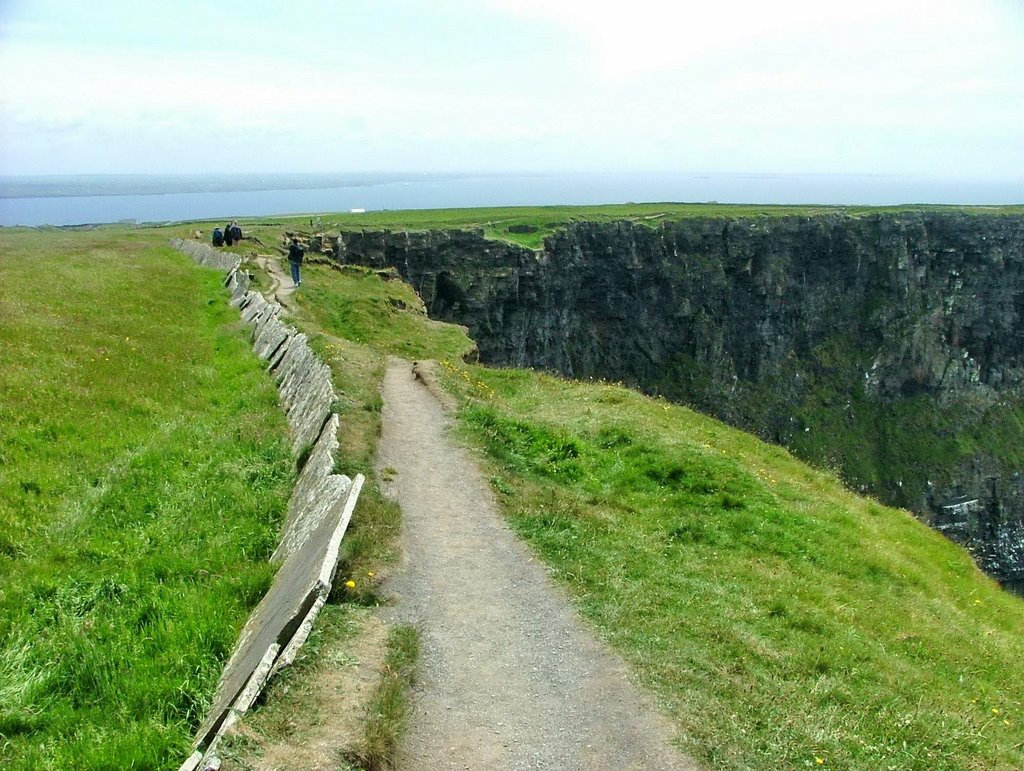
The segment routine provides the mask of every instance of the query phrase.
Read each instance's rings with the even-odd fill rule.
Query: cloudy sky
[[[0,0],[0,174],[123,172],[288,171],[558,171],[849,172],[1024,179],[1024,2],[1017,0],[703,0],[603,2],[599,0],[173,0]]]

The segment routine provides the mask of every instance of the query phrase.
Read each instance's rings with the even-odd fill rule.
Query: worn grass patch
[[[467,440],[480,445],[491,458],[493,486],[513,526],[547,562],[600,634],[631,663],[639,679],[655,692],[676,721],[684,750],[712,767],[772,769],[807,765],[865,769],[1018,768],[1024,766],[1024,605],[978,571],[964,551],[904,513],[849,493],[829,474],[810,469],[782,450],[686,409],[611,385],[573,383],[525,371],[487,369],[446,363],[446,385],[462,397],[461,421]]]
[[[227,307],[219,273],[199,270],[187,259],[161,245],[163,237],[119,227],[86,232],[10,230],[0,234],[0,348],[5,352],[0,381],[0,753],[4,768],[175,768],[184,757],[242,623],[273,577],[268,560],[294,472],[274,387],[253,357],[235,311]]]
[[[368,706],[364,737],[346,757],[353,764],[368,771],[386,771],[394,768],[398,744],[404,732],[410,708],[408,693],[414,683],[419,656],[420,634],[415,627],[408,625],[397,625],[391,629],[387,643],[387,653],[375,693]]]
[[[225,771],[254,771],[277,768],[355,768],[342,758],[346,748],[355,746],[361,742],[366,709],[375,691],[386,648],[387,631],[385,625],[370,610],[343,603],[332,603],[326,606],[294,665],[273,678],[257,705],[219,748]]]

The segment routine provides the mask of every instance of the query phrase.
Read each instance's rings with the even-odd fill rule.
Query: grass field
[[[371,475],[382,402],[377,389],[387,354],[443,360],[443,381],[458,400],[462,440],[478,448],[509,521],[547,563],[599,635],[617,650],[675,723],[683,749],[712,768],[1013,769],[1024,766],[1024,605],[981,574],[963,551],[909,516],[843,490],[834,477],[801,464],[784,451],[688,410],[605,383],[572,383],[526,371],[494,370],[461,363],[474,347],[462,329],[431,322],[408,287],[364,270],[305,266],[297,322],[332,367],[342,420],[340,471],[370,477],[343,548],[342,578],[333,602],[377,603],[400,515],[380,494]],[[174,767],[181,760],[243,619],[272,577],[266,563],[294,473],[276,395],[251,353],[235,312],[227,307],[218,279],[162,245],[196,226],[82,231],[0,231],[0,613],[0,766],[14,768]],[[483,227],[488,235],[532,245],[549,229],[572,219],[628,219],[655,224],[667,216],[774,214],[766,208],[657,205],[322,215],[323,227]],[[285,229],[308,228],[308,218],[261,218],[244,224],[271,249]],[[304,719],[291,698],[265,724]],[[406,678],[413,646],[392,641],[407,652],[395,669]],[[536,224],[534,233],[508,234],[508,224]],[[378,740],[385,755],[399,724]],[[298,676],[285,684],[300,691],[310,685]]]
[[[227,307],[218,272],[198,270],[186,257],[166,249],[163,235],[112,227],[89,232],[0,231],[0,394],[0,766],[7,768],[173,768],[182,761],[243,621],[273,577],[267,558],[273,549],[294,471],[275,389],[253,356],[235,310]]]

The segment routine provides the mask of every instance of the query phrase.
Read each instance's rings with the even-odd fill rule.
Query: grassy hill
[[[833,476],[809,468],[783,451],[684,408],[655,402],[610,384],[569,384],[533,373],[499,372],[449,365],[445,381],[464,398],[460,415],[467,435],[486,449],[495,471],[491,481],[515,529],[535,547],[580,604],[582,612],[631,663],[677,721],[686,750],[715,767],[791,768],[821,757],[840,768],[1017,768],[1022,762],[1024,683],[1015,673],[1022,652],[1023,604],[979,573],[966,553],[907,514],[847,493]]]
[[[385,355],[437,360],[439,382],[457,399],[460,436],[477,450],[510,523],[546,562],[594,629],[615,649],[675,723],[683,750],[715,768],[1012,769],[1024,766],[1024,604],[980,573],[963,551],[905,513],[849,493],[832,474],[810,468],[780,449],[694,412],[608,383],[572,383],[528,371],[487,369],[461,362],[473,346],[462,329],[430,322],[408,286],[364,269],[306,265],[297,321],[329,361],[342,398],[344,471],[370,471],[380,408],[378,385]],[[293,474],[274,391],[254,360],[214,273],[201,271],[164,246],[167,237],[191,233],[193,224],[158,228],[104,228],[93,231],[0,231],[0,393],[0,765],[7,767],[175,767],[245,614],[270,579],[265,563]],[[323,227],[480,227],[503,238],[509,223],[538,225],[538,231],[511,235],[528,243],[565,218],[683,216],[687,207],[647,206],[322,215]],[[384,558],[396,523],[370,481],[346,546],[347,568],[359,585],[344,599],[373,604],[381,570],[364,555]],[[309,227],[309,218],[264,218],[242,224],[271,248],[284,230]],[[305,686],[300,676],[290,681],[291,709]]]
[[[197,269],[189,259],[168,249],[162,234],[114,228],[87,232],[0,230],[0,604],[0,766],[10,769],[171,768],[183,760],[242,623],[273,577],[268,563],[292,481],[294,467],[275,390],[253,356],[235,310],[227,307],[219,273]]]

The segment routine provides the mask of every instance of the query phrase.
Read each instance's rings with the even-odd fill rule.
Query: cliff
[[[693,406],[784,445],[805,459],[835,468],[851,486],[910,509],[972,550],[981,566],[1009,587],[1024,587],[1024,216],[951,211],[738,219],[694,218],[656,225],[574,223],[551,236],[538,253],[465,231],[343,233],[335,247],[337,260],[396,269],[419,292],[433,317],[467,325],[486,363],[543,368],[569,376],[616,379]]]

